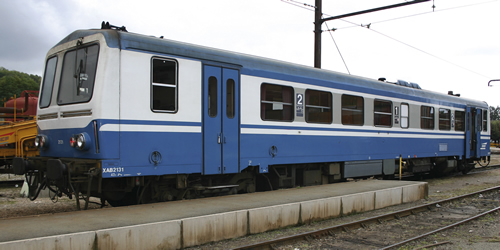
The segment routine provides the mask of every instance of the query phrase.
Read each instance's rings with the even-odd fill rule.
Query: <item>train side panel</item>
[[[464,132],[451,130],[445,131],[439,129],[439,119],[434,119],[434,129],[426,130],[420,128],[420,106],[426,103],[372,94],[310,85],[287,81],[244,75],[242,79],[242,92],[246,94],[242,98],[242,152],[240,164],[244,166],[258,165],[263,173],[268,172],[268,165],[293,164],[323,162],[368,161],[372,160],[399,159],[400,155],[404,159],[414,158],[464,156]],[[301,109],[294,110],[295,119],[291,121],[264,121],[261,116],[261,85],[270,83],[294,87],[295,90],[306,89],[314,89],[332,93],[333,99],[333,122],[329,124],[306,123],[300,116]],[[399,124],[399,116],[394,116],[391,127],[375,127],[373,121],[373,113],[368,111],[373,109],[373,102],[380,99],[392,101],[393,107],[398,107],[402,103],[409,104],[409,128],[402,128]],[[340,110],[342,94],[356,95],[364,97],[364,106],[367,111],[364,115],[365,120],[362,126],[349,126],[341,124],[342,119]],[[456,107],[437,106],[435,110],[446,109],[450,112],[464,110]],[[300,100],[294,99],[295,105]]]
[[[197,61],[177,58],[163,55],[123,50],[121,60],[120,104],[119,108],[120,118],[114,126],[113,130],[120,134],[120,155],[119,164],[122,168],[120,173],[103,173],[103,177],[154,175],[179,174],[202,173],[202,153],[201,114],[201,63]],[[175,66],[176,86],[168,86],[163,88],[174,91],[176,101],[172,103],[168,103],[169,107],[153,102],[162,101],[167,102],[170,97],[168,93],[161,99],[154,99],[156,88],[153,84],[153,63],[170,63]]]

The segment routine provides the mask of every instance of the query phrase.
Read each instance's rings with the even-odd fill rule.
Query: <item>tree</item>
[[[500,120],[500,108],[498,105],[496,108],[492,106],[490,106],[490,121]]]
[[[489,111],[490,109],[490,121],[491,135],[490,140],[493,141],[499,141],[500,139],[500,108],[498,105],[495,109],[493,106],[490,106]]]
[[[22,91],[27,90],[39,90],[41,79],[41,77],[37,75],[28,74],[16,71],[8,70],[0,66],[0,107],[3,107],[4,102],[8,100],[15,95],[15,96],[19,97]]]
[[[491,121],[491,139],[489,140],[493,141],[497,141],[500,140],[500,120],[494,120],[496,121]]]

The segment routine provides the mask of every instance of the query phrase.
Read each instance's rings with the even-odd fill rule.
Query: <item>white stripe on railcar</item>
[[[256,134],[277,135],[296,135],[319,136],[332,136],[355,137],[373,137],[396,138],[414,138],[437,139],[464,139],[464,135],[460,134],[452,135],[454,134],[444,135],[439,134],[433,135],[434,134],[400,133],[371,132],[351,131],[333,131],[311,130],[285,129],[272,129],[246,128],[242,128],[241,131],[242,134]]]
[[[104,124],[100,129],[100,131],[113,132],[169,132],[192,133],[201,133],[201,126],[183,126],[161,125],[133,125],[121,124],[123,125],[115,124]]]

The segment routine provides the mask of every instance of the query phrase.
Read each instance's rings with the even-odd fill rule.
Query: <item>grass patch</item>
[[[16,203],[16,201],[14,200],[7,200],[5,201],[0,201],[0,205],[12,205]]]

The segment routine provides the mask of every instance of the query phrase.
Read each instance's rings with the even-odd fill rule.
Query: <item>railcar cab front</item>
[[[113,34],[109,32],[78,31],[71,34],[51,49],[47,55],[37,111],[38,134],[35,139],[35,145],[40,149],[40,157],[31,158],[27,161],[21,158],[14,160],[13,167],[16,174],[26,174],[30,187],[30,199],[35,199],[41,189],[48,187],[58,195],[65,194],[71,196],[84,189],[90,189],[100,178],[100,159],[111,158],[118,158],[119,134],[103,133],[99,129],[109,121],[118,119],[119,91],[119,48],[112,44],[108,44],[108,38]],[[71,186],[72,177],[80,178],[80,182],[85,182],[85,188],[78,184]]]

